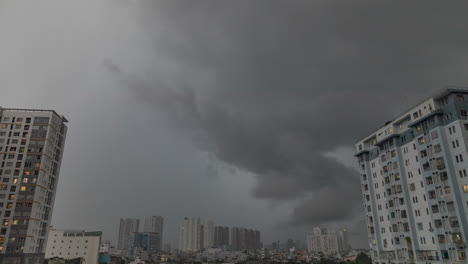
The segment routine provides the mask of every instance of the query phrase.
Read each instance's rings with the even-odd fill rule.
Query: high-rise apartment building
[[[358,159],[365,211],[367,215],[368,233],[372,257],[375,264],[388,263],[467,263],[468,209],[468,88],[449,87],[423,101],[378,129],[363,139],[356,143],[356,155]]]
[[[66,119],[52,110],[14,109],[5,108],[0,108],[0,220],[1,224],[0,231],[0,263],[42,263],[45,252],[47,237],[51,220],[64,145],[67,131]]]
[[[256,250],[262,248],[260,237],[260,231],[245,228],[237,227],[232,227],[230,235],[230,245],[232,250]]]
[[[229,245],[229,227],[225,226],[215,226],[214,229],[214,246],[218,248],[227,248]]]
[[[131,235],[130,244],[130,256],[135,257],[137,256],[142,257],[143,252],[146,256],[150,256],[156,253],[161,251],[162,246],[160,243],[161,241],[159,233],[151,232],[136,232]]]
[[[120,221],[119,233],[117,249],[120,250],[122,255],[125,256],[129,254],[131,249],[131,239],[133,238],[133,234],[139,231],[140,219],[130,218],[125,219],[121,218]]]
[[[179,234],[179,250],[186,252],[196,252],[202,250],[203,240],[203,227],[202,222],[199,218],[191,217],[192,218],[185,217],[180,225]]]
[[[158,233],[160,241],[159,240],[159,245],[163,245],[163,231],[164,221],[163,217],[159,216],[149,216],[144,218],[143,227],[143,232],[148,233]],[[161,248],[158,249],[161,250]]]
[[[213,221],[209,220],[203,222],[203,233],[204,231],[203,238],[203,248],[212,248],[214,245],[214,225]]]
[[[336,230],[330,231],[326,228],[320,227],[314,228],[312,234],[307,235],[307,241],[308,251],[312,253],[319,253],[330,256],[334,256],[339,255],[348,251],[348,246],[347,235],[346,231],[334,231]]]

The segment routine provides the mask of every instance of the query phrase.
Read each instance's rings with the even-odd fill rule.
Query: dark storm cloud
[[[349,220],[359,214],[361,202],[359,180],[355,171],[323,155],[342,147],[352,146],[355,140],[366,135],[405,108],[447,84],[467,84],[468,79],[463,72],[467,65],[468,36],[465,31],[468,25],[463,6],[427,2],[337,1],[142,1],[141,23],[148,35],[153,36],[155,51],[179,65],[177,74],[167,75],[145,69],[149,74],[125,72],[125,66],[118,70],[130,89],[142,100],[154,106],[156,110],[168,113],[178,126],[186,128],[203,142],[202,148],[216,155],[219,160],[254,173],[258,179],[254,192],[255,197],[276,200],[296,200],[300,203],[291,213],[290,224],[318,224]],[[165,32],[156,34],[152,28],[163,25]],[[115,60],[110,68],[115,70],[122,64]]]

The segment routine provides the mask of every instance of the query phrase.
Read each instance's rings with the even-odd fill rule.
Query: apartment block
[[[262,248],[260,236],[260,231],[239,227],[232,227],[230,235],[230,243],[231,249],[239,251],[244,250],[248,250],[253,251]]]
[[[42,263],[46,247],[46,242],[52,215],[64,146],[67,130],[66,119],[52,110],[18,109],[0,108],[0,243],[0,263]]]
[[[117,249],[120,250],[121,255],[126,256],[130,254],[131,249],[131,245],[134,233],[139,232],[140,219],[130,218],[121,218],[120,221],[119,232]]]
[[[345,230],[336,231],[334,230],[329,231],[327,228],[321,227],[314,228],[312,233],[307,236],[307,241],[308,251],[316,254],[320,253],[329,256],[338,256],[348,251],[349,249],[347,238],[347,234]]]
[[[365,212],[367,215],[368,233],[373,263],[377,264],[388,263],[428,264],[445,263],[467,263],[468,207],[468,156],[467,152],[468,140],[468,88],[447,87],[426,99],[384,125],[356,143],[356,156],[358,160]]]
[[[215,226],[214,229],[214,246],[218,248],[227,248],[229,245],[229,227],[225,226]]]

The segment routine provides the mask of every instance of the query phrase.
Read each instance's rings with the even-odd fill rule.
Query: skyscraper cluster
[[[338,230],[340,231],[333,230],[329,230],[323,227],[315,227],[312,233],[307,236],[307,241],[308,251],[312,253],[318,253],[326,255],[333,256],[339,255],[349,251],[348,237],[346,230]]]
[[[468,156],[467,152],[468,140],[468,88],[448,87],[398,116],[356,143],[356,156],[358,160],[365,212],[367,216],[368,233],[371,256],[375,263],[467,263],[468,215]]]
[[[193,217],[185,217],[180,225],[179,234],[179,250],[187,252],[194,252],[213,247],[222,248],[229,248],[233,250],[255,250],[261,248],[260,233],[258,230],[254,230],[236,227],[231,228],[224,226],[214,226],[213,221],[206,221]]]
[[[162,216],[150,216],[143,219],[143,230],[140,230],[140,219],[134,218],[120,219],[119,235],[117,249],[120,250],[122,255],[127,256],[133,255],[140,250],[146,251],[148,253],[154,253],[162,250],[162,238],[164,221]]]

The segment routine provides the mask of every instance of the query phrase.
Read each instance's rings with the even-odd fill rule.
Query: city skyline
[[[178,244],[178,221],[188,215],[211,219],[228,226],[245,226],[262,232],[262,239],[265,244],[290,238],[303,241],[313,227],[328,224],[331,228],[348,227],[350,244],[358,248],[368,246],[366,218],[362,205],[360,176],[356,168],[354,142],[417,103],[423,97],[449,85],[468,86],[468,43],[465,4],[426,2],[421,4],[405,1],[384,2],[366,1],[351,4],[338,1],[296,1],[286,4],[282,1],[197,1],[191,4],[178,1],[64,1],[44,0],[31,3],[20,1],[1,1],[0,32],[3,36],[0,51],[1,106],[7,108],[52,109],[67,117],[70,123],[51,224],[59,230],[102,230],[104,240],[118,240],[119,219],[157,215],[164,216],[164,243]]]

